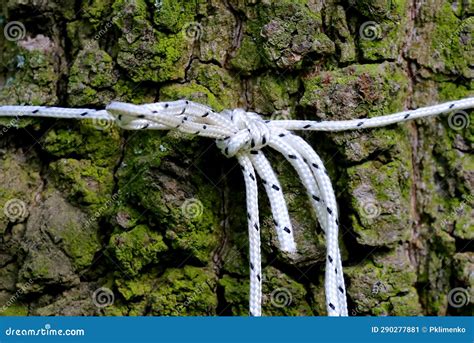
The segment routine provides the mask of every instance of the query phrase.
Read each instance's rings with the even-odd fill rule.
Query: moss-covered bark
[[[242,107],[272,118],[345,119],[372,116],[473,95],[473,2],[432,0],[428,2],[397,0],[360,1],[264,0],[102,0],[50,1],[12,0],[4,2],[0,18],[1,29],[18,20],[26,29],[17,39],[0,34],[0,104],[58,105],[76,107],[104,107],[111,99],[140,103],[187,98],[219,109]],[[248,299],[248,261],[244,186],[235,161],[223,158],[210,140],[158,132],[126,132],[100,122],[27,119],[0,119],[0,307],[1,314],[12,315],[246,315]],[[335,185],[341,213],[341,242],[352,315],[438,315],[471,313],[473,302],[473,148],[472,112],[457,113],[468,123],[460,126],[453,115],[373,130],[344,133],[308,133],[303,135],[322,155]],[[268,315],[324,315],[324,237],[314,218],[307,215],[308,201],[293,171],[275,154],[270,154],[275,169],[279,172],[293,219],[300,253],[291,259],[279,253],[266,200],[262,195],[262,232],[264,271],[264,313]],[[460,289],[471,298],[460,308],[454,300],[453,292]]]

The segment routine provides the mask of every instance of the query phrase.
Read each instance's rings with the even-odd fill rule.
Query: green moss
[[[417,30],[420,39],[413,43],[408,53],[410,58],[417,60],[418,63],[429,70],[428,77],[442,81],[446,78],[441,74],[448,75],[461,75],[467,79],[472,79],[472,69],[473,57],[472,53],[473,47],[473,40],[469,39],[474,29],[474,21],[472,17],[467,17],[464,19],[460,19],[459,15],[450,3],[446,2],[440,2],[438,6],[424,8],[420,13],[420,18]]]
[[[96,166],[89,160],[62,159],[50,164],[50,169],[54,172],[53,176],[59,188],[67,192],[70,199],[90,207],[90,211],[95,211],[108,200],[113,189],[113,175],[109,169]]]
[[[432,34],[431,47],[432,51],[439,53],[443,63],[445,71],[449,73],[460,73],[467,76],[472,75],[470,65],[473,61],[472,51],[474,44],[471,39],[462,39],[470,36],[474,30],[474,21],[471,17],[463,20],[459,20],[453,11],[449,3],[443,2],[436,17],[436,25],[434,25],[434,30]],[[438,62],[434,60],[433,64]]]
[[[304,286],[281,272],[275,268],[271,267],[266,267],[263,272],[264,276],[263,289],[264,297],[262,310],[266,315],[273,316],[305,316],[312,315],[312,311],[306,299],[306,290]]]
[[[248,310],[249,287],[249,283],[248,279],[239,279],[232,277],[229,275],[224,275],[219,281],[219,285],[223,287],[225,300],[232,315],[239,316],[243,316],[248,315],[249,309]]]
[[[113,100],[114,94],[110,88],[117,82],[117,75],[114,71],[114,66],[112,58],[104,51],[100,50],[88,49],[79,52],[71,68],[69,76],[68,91],[69,97],[68,101],[71,106],[77,107],[89,105],[103,106]]]
[[[153,12],[154,23],[161,29],[164,31],[170,31],[174,33],[177,33],[186,28],[186,25],[194,21],[194,16],[197,10],[197,1],[193,0],[192,1],[186,0],[161,0],[160,3],[159,9]]]
[[[326,32],[333,38],[336,46],[336,51],[340,54],[339,60],[343,63],[351,62],[355,61],[356,57],[354,38],[351,33],[347,22],[345,10],[342,6],[338,5],[339,6],[331,6],[327,8],[325,19]]]
[[[115,280],[116,285],[119,292],[124,297],[126,301],[132,300],[141,299],[149,295],[154,288],[158,277],[158,270],[154,267],[150,272],[146,273],[142,273],[131,279],[127,278],[120,278]]]
[[[459,126],[461,128],[457,130],[450,127],[449,122],[449,114],[447,121],[448,127],[447,134],[449,138],[449,146],[454,146],[454,142],[459,139],[459,134],[462,134],[463,138],[469,143],[474,144],[474,132],[472,124],[474,120],[474,111],[461,111],[456,117],[460,118],[466,122],[466,124],[471,123],[471,125],[464,125],[464,127],[455,123],[457,122],[453,119],[454,124],[450,124],[455,128]],[[460,99],[472,96],[474,87],[474,81],[472,81],[465,85],[448,82],[439,83],[438,89],[440,101],[449,101],[455,99]],[[465,154],[462,159],[459,159],[459,155],[454,151],[445,151],[450,164],[455,165],[461,162],[464,166],[463,170],[470,170],[470,164],[474,163],[473,155]],[[456,112],[449,113],[455,115]],[[468,193],[467,189],[466,191],[462,193]]]
[[[373,19],[383,19],[391,16],[394,11],[401,5],[399,4],[403,4],[407,1],[378,0],[372,1],[368,1],[364,0],[360,1],[350,0],[349,3],[356,8],[359,13],[366,17]],[[404,12],[396,14],[400,15]]]
[[[81,12],[85,18],[86,18],[93,24],[96,29],[100,27],[100,24],[103,24],[103,20],[111,10],[111,7],[113,3],[113,0],[91,0],[93,1],[88,1],[84,3]]]
[[[100,167],[113,167],[119,159],[121,152],[121,141],[120,130],[115,126],[108,122],[97,121],[93,120],[83,120],[76,124],[68,122],[67,127],[64,125],[58,125],[51,129],[42,138],[42,144],[45,150],[56,157],[69,157],[70,155],[79,156],[82,158],[94,160],[94,165]],[[71,129],[69,125],[73,125],[74,129]]]
[[[23,222],[27,217],[29,213],[29,207],[32,200],[32,195],[35,189],[39,188],[41,184],[40,168],[36,161],[19,160],[15,154],[7,153],[0,158],[0,162],[2,170],[0,173],[0,209],[0,234],[2,235],[7,230],[9,221],[18,222]],[[4,209],[6,203],[12,199],[17,199],[25,205],[25,211],[21,211],[19,218],[13,219],[7,216]]]
[[[449,82],[439,82],[438,85],[438,92],[440,101],[448,101],[456,99],[461,99],[472,95],[472,81],[470,87],[465,85]]]
[[[429,149],[434,152],[432,157],[428,157],[420,171],[426,194],[429,199],[424,205],[424,212],[429,214],[433,221],[432,226],[438,230],[450,233],[462,239],[469,239],[473,238],[472,221],[468,214],[472,206],[471,201],[467,201],[471,193],[471,189],[469,172],[474,166],[474,157],[467,153],[470,142],[474,140],[474,136],[470,126],[466,124],[464,129],[457,130],[449,116],[456,115],[459,119],[473,122],[474,116],[469,111],[453,112],[444,117],[436,120],[443,122],[443,126],[435,127],[423,127],[422,135],[435,138],[424,141],[423,150]],[[470,86],[457,85],[450,82],[443,82],[436,85],[439,91],[439,101],[444,101],[466,97],[470,94],[471,90]],[[432,179],[434,177],[446,180],[440,190],[437,179]]]
[[[95,225],[88,224],[79,226],[77,222],[71,220],[63,223],[59,228],[51,225],[47,228],[48,232],[54,235],[55,239],[60,240],[60,244],[69,257],[72,259],[74,265],[78,270],[82,270],[87,267],[93,262],[95,254],[101,249],[101,246]]]
[[[7,79],[6,83],[0,90],[0,102],[9,104],[48,105],[54,105],[57,101],[57,87],[59,76],[56,72],[58,67],[57,57],[52,51],[29,50],[16,47],[11,49],[6,49],[0,57],[3,64],[7,66],[11,70],[13,77]]]
[[[134,208],[129,206],[124,205],[119,202],[114,210],[115,218],[114,222],[118,224],[121,228],[128,229],[135,227],[141,219],[141,213]]]
[[[145,131],[130,138],[125,154],[122,166],[117,173],[119,180],[119,187],[122,191],[121,200],[125,203],[129,202],[131,204],[138,205],[150,211],[150,215],[154,215],[159,217],[168,215],[168,211],[162,197],[162,191],[152,170],[160,166],[164,157],[170,154],[172,150],[172,144],[165,138],[155,132]]]
[[[303,59],[306,54],[313,52],[322,55],[330,54],[334,52],[334,45],[330,39],[324,34],[320,30],[322,23],[321,14],[313,11],[306,7],[304,2],[302,3],[291,1],[284,1],[274,4],[273,8],[276,18],[267,23],[263,27],[260,34],[264,37],[262,47],[267,61],[272,61],[276,66],[281,67],[301,68]],[[261,14],[264,19],[264,14],[265,10]]]
[[[390,314],[396,316],[416,316],[421,315],[422,311],[419,299],[417,292],[415,288],[411,288],[408,294],[404,295],[397,296],[390,299],[390,303],[393,309]]]
[[[201,85],[208,89],[216,98],[216,102],[221,106],[218,107],[229,108],[239,107],[243,101],[243,91],[238,79],[232,75],[225,69],[213,64],[193,63],[189,72],[189,77],[196,80]],[[169,98],[174,94],[170,94],[166,96]],[[196,93],[191,93],[190,96],[191,96]],[[208,100],[202,99],[203,102]],[[181,96],[183,94],[176,94]]]
[[[185,62],[183,56],[186,56],[187,45],[186,41],[182,36],[178,34],[174,36],[167,36],[157,32],[156,37],[157,43],[140,43],[140,46],[148,46],[152,44],[154,47],[153,51],[144,52],[138,56],[152,56],[146,59],[140,59],[131,51],[136,51],[139,47],[133,45],[129,46],[125,43],[121,44],[121,51],[118,57],[118,63],[129,72],[131,78],[134,82],[147,81],[162,82],[168,80],[172,80],[183,79],[185,75]]]
[[[348,184],[349,192],[354,195],[351,199],[352,207],[358,215],[350,215],[353,228],[357,235],[357,239],[361,244],[373,246],[390,246],[409,239],[411,234],[410,223],[410,215],[406,210],[410,203],[409,195],[411,182],[408,176],[406,167],[403,162],[395,161],[383,165],[379,162],[370,161],[358,166],[347,169],[349,179]]]
[[[429,284],[421,290],[420,297],[426,311],[428,315],[445,315],[446,311],[447,297],[451,288],[452,269],[450,267],[452,264],[452,257],[455,253],[456,247],[454,238],[448,233],[438,229],[433,229],[423,235],[428,243],[429,255],[426,260],[426,264],[420,268],[419,277],[419,281]]]
[[[472,272],[474,265],[474,252],[464,252],[460,253],[457,253],[454,255],[453,264],[455,267],[455,273],[456,279],[461,285],[470,286],[474,281],[474,276]]]
[[[117,58],[118,64],[127,71],[134,82],[149,81],[159,82],[184,78],[186,67],[191,54],[192,43],[183,32],[170,34],[157,31],[148,21],[149,13],[146,2],[142,0],[137,0],[129,2],[118,0],[113,4],[114,14],[117,18],[114,22],[123,33],[118,45],[120,49]],[[181,27],[183,19],[178,19],[174,16],[168,17],[160,14],[161,9],[155,18],[161,23],[167,25],[175,31]],[[172,11],[174,2],[166,1],[166,9]],[[190,2],[185,2],[186,13],[191,9]],[[192,22],[194,17],[190,17],[188,22]],[[179,10],[176,14],[182,13]]]
[[[1,310],[1,307],[0,310],[0,316],[27,316],[29,311],[28,310],[28,306],[20,304],[14,304],[10,306],[8,306],[5,310]]]
[[[391,302],[381,302],[372,310],[372,314],[375,316],[388,316],[391,312],[392,307],[390,303]],[[361,310],[360,306],[359,308],[358,307],[359,311]]]
[[[221,103],[217,100],[215,95],[211,93],[209,89],[193,81],[186,84],[174,84],[167,86],[162,87],[160,90],[160,98],[162,101],[171,100],[175,100],[185,98],[191,101],[195,101],[207,105],[211,107],[216,111],[220,111],[224,109]]]
[[[380,61],[381,59],[390,60],[396,60],[404,40],[405,27],[408,20],[406,14],[408,1],[404,0],[390,1],[384,0],[378,1],[359,1],[355,2],[357,9],[371,20],[366,21],[361,23],[358,29],[359,41],[358,46],[362,54],[363,59],[373,61]]]
[[[164,242],[162,237],[159,233],[152,231],[145,225],[139,225],[129,231],[112,235],[109,242],[109,246],[120,265],[128,275],[134,276],[138,274],[142,268],[152,263],[156,264],[159,260],[159,256],[164,252],[168,250],[168,248]]]
[[[227,66],[229,57],[234,54],[236,39],[239,34],[237,34],[236,28],[240,19],[231,11],[226,3],[221,1],[215,2],[210,6],[207,0],[199,0],[199,9],[197,14],[198,18],[202,18],[198,24],[191,24],[186,27],[188,34],[198,48],[199,60],[203,62],[208,62],[215,63],[221,66]],[[221,34],[226,31],[230,34]]]
[[[174,269],[169,269],[158,279],[155,289],[150,296],[151,310],[154,315],[159,315],[163,316],[172,315],[185,315],[189,316],[196,315],[215,315],[217,306],[217,297],[215,293],[216,281],[215,275],[207,269],[203,269],[190,266],[185,266],[184,268]]]
[[[416,301],[417,297],[414,285],[417,280],[416,272],[401,247],[396,250],[382,254],[375,254],[373,261],[367,260],[356,266],[346,267],[344,271],[349,281],[348,292],[355,304],[355,309],[358,314],[386,315],[417,315],[421,314],[421,309],[419,305]],[[401,297],[398,301],[396,299],[392,304],[392,299]],[[390,303],[393,308],[389,310],[388,303]]]
[[[305,57],[311,54],[320,56],[333,54],[335,50],[334,44],[322,31],[322,20],[320,11],[315,10],[305,1],[292,1],[285,0],[276,2],[256,2],[255,7],[247,10],[248,20],[245,27],[245,32],[249,37],[243,39],[242,45],[237,53],[233,66],[247,74],[258,68],[261,63],[270,67],[286,69],[300,69],[305,65],[304,61],[310,63],[315,59]],[[251,61],[244,61],[247,57]]]
[[[319,274],[310,285],[310,292],[309,296],[311,306],[315,315],[320,316],[327,316],[326,300],[324,280],[323,274]],[[349,315],[354,315],[354,313],[349,313]]]
[[[320,114],[321,119],[353,119],[359,117],[370,117],[398,111],[403,108],[405,98],[408,88],[408,81],[404,72],[390,62],[380,64],[354,65],[339,70],[323,72],[304,79],[305,92],[300,101],[301,106],[315,108]]]
[[[18,279],[20,283],[29,283],[27,290],[28,293],[42,292],[47,287],[53,285],[64,287],[71,287],[76,285],[80,282],[78,277],[74,272],[74,267],[67,255],[66,255],[52,244],[46,244],[42,242],[33,249],[29,250],[18,274]]]
[[[299,79],[292,76],[290,77],[275,77],[275,75],[269,74],[265,74],[258,77],[252,82],[250,91],[252,98],[252,105],[258,113],[271,114],[277,119],[289,119],[289,114],[286,114],[286,118],[285,117],[285,113],[293,112],[294,102],[291,95],[297,92],[300,81]],[[281,114],[279,118],[276,117],[280,112]]]
[[[461,202],[458,206],[454,208],[452,214],[456,217],[455,222],[454,235],[459,238],[466,240],[474,240],[473,219],[469,214],[472,209],[467,202]],[[471,164],[471,169],[465,169],[468,170],[473,170]]]
[[[142,213],[146,210],[148,214],[132,220],[146,221],[153,223],[160,222],[160,230],[165,233],[171,247],[188,256],[202,264],[208,264],[210,256],[217,244],[220,225],[218,221],[220,194],[201,173],[190,173],[189,157],[194,156],[202,156],[193,160],[193,165],[202,170],[200,163],[204,152],[212,142],[203,146],[202,141],[193,136],[176,136],[171,134],[163,136],[151,131],[146,131],[134,136],[129,139],[122,166],[117,173],[121,192],[120,201],[137,209]],[[177,175],[184,177],[185,182],[179,182],[165,173],[160,172],[163,164]]]
[[[113,89],[116,95],[121,101],[128,102],[135,104],[142,104],[151,103],[155,102],[156,98],[156,89],[153,87],[148,88],[146,85],[137,83],[127,80],[120,79],[118,82],[113,85]]]
[[[331,138],[335,144],[333,145],[344,158],[352,162],[362,162],[377,153],[380,159],[380,153],[387,152],[396,157],[399,156],[409,157],[410,149],[407,139],[407,133],[401,125],[399,129],[381,129],[361,131],[352,131],[342,134],[331,134]],[[384,160],[383,156],[381,159]]]
[[[166,236],[171,242],[172,247],[192,256],[203,264],[207,264],[211,258],[211,254],[218,244],[218,232],[219,224],[217,214],[212,210],[220,202],[219,195],[215,191],[211,185],[206,184],[204,180],[199,180],[202,184],[199,191],[197,199],[191,199],[196,204],[192,205],[187,204],[185,200],[180,207],[173,207],[169,209],[175,224],[169,227],[166,232]],[[198,208],[198,215],[188,215],[186,207],[195,206]]]
[[[258,69],[262,66],[262,59],[258,50],[258,46],[252,38],[248,36],[244,36],[241,43],[240,47],[237,51],[235,55],[230,61],[230,65],[235,69],[240,72],[244,75],[250,75],[254,71]]]

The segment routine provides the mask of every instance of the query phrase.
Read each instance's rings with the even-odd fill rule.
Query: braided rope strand
[[[261,316],[262,281],[261,272],[261,256],[259,215],[258,202],[258,188],[253,165],[248,156],[242,155],[237,156],[242,170],[246,187],[246,192],[248,216],[249,248],[250,266],[250,284],[249,311],[252,316]]]
[[[448,112],[474,108],[474,97],[442,104],[371,118],[337,121],[279,120],[264,120],[257,114],[239,109],[223,111],[219,113],[204,105],[185,100],[138,105],[112,101],[105,110],[85,109],[75,109],[39,106],[0,106],[0,117],[35,117],[69,119],[89,119],[116,122],[122,129],[133,130],[177,130],[181,132],[215,139],[217,146],[226,157],[236,157],[241,167],[246,189],[249,240],[250,284],[249,309],[251,316],[260,316],[262,303],[262,275],[260,229],[257,176],[261,179],[268,197],[281,250],[291,255],[297,251],[290,219],[282,188],[269,162],[261,150],[267,146],[282,154],[294,168],[307,191],[312,208],[326,236],[326,253],[325,286],[327,313],[331,316],[348,316],[347,303],[338,238],[338,211],[335,194],[331,181],[320,157],[306,141],[289,131],[299,130],[322,131],[339,131],[379,127],[409,120],[433,116]]]

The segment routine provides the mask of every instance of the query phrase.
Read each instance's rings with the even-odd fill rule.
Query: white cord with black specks
[[[257,177],[258,175],[268,196],[281,250],[289,254],[294,254],[296,250],[292,227],[282,188],[270,164],[261,150],[265,145],[281,153],[296,170],[307,192],[311,205],[326,236],[327,245],[325,279],[326,305],[329,316],[348,316],[346,294],[342,270],[342,264],[338,241],[338,212],[335,195],[330,179],[321,159],[311,146],[300,137],[293,134],[290,130],[338,131],[379,127],[414,119],[437,115],[448,112],[474,108],[474,97],[465,99],[384,116],[362,119],[340,121],[264,120],[257,114],[240,109],[228,110],[217,113],[207,106],[184,100],[141,105],[113,102],[104,110],[84,109],[74,109],[38,106],[0,106],[0,117],[42,117],[76,119],[90,119],[115,122],[124,129],[135,130],[151,129],[156,130],[177,130],[181,132],[215,139],[218,146],[226,157],[237,157],[243,173],[246,189],[249,242],[250,268],[250,315],[261,316],[262,290],[262,277]]]

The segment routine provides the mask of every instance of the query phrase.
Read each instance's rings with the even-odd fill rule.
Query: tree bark
[[[112,99],[140,104],[184,98],[211,106],[216,110],[241,107],[272,119],[334,120],[372,117],[473,95],[474,53],[472,36],[474,7],[470,1],[240,0],[79,0],[57,1],[9,0],[2,5],[0,48],[0,104],[104,108]],[[236,160],[224,158],[211,140],[164,132],[126,132],[102,122],[5,118],[0,121],[0,301],[2,315],[246,315],[248,311],[248,246],[244,186]],[[472,110],[378,129],[338,133],[301,133],[322,156],[334,185],[339,206],[344,269],[351,315],[455,315],[472,313],[473,305],[473,148]],[[325,252],[324,236],[315,219],[308,214],[308,201],[297,177],[280,155],[269,154],[282,183],[297,235],[298,255],[292,258],[279,252],[267,199],[261,194],[264,315],[326,315],[323,284]]]

